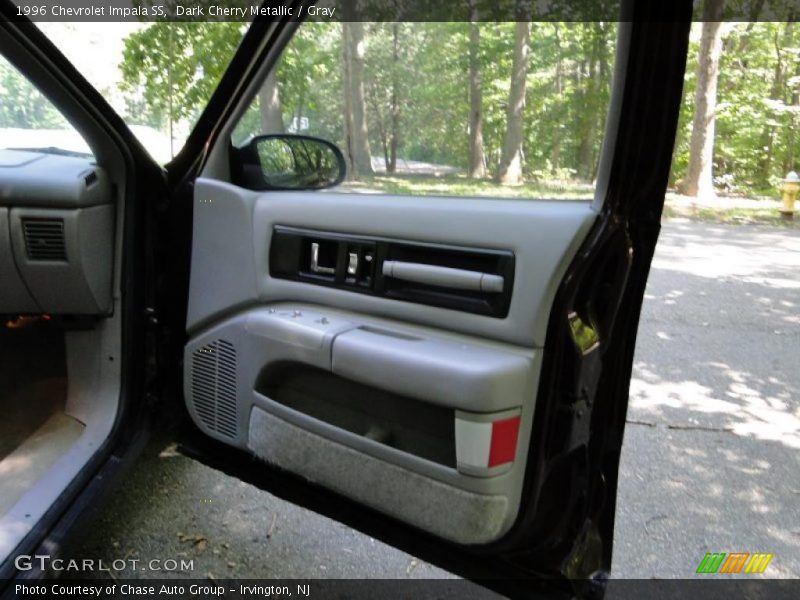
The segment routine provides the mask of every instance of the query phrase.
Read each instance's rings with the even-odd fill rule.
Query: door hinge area
[[[591,432],[590,428],[591,422],[591,406],[586,396],[582,395],[569,394],[571,402],[561,406],[558,411],[559,419],[559,425],[556,429],[561,433],[553,438],[562,440],[557,452],[567,454],[581,446],[588,445]]]
[[[144,314],[147,320],[148,324],[153,326],[158,325],[158,313],[154,307],[146,307],[144,310]]]

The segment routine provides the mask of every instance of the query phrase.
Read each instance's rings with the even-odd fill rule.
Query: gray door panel
[[[254,192],[217,180],[200,179],[196,182],[191,280],[187,325],[189,332],[235,308],[253,303],[292,300],[314,302],[429,325],[529,347],[543,347],[552,296],[570,260],[597,216],[587,201],[535,201],[431,197],[410,197],[328,192]],[[384,236],[415,241],[509,250],[515,253],[516,269],[509,316],[500,321],[462,312],[378,298],[272,278],[269,274],[268,259],[272,231],[276,224],[356,235]]]
[[[189,414],[203,432],[410,524],[460,544],[482,544],[498,539],[510,528],[518,512],[546,327],[554,292],[565,269],[596,217],[588,202],[412,197],[341,193],[254,192],[212,179],[199,179],[195,188],[194,227],[184,386]],[[347,236],[400,240],[408,243],[496,250],[514,254],[513,284],[507,316],[500,317],[322,285],[323,278],[287,279],[270,274],[270,249],[277,229],[287,227]],[[399,270],[429,286],[438,274],[448,286],[479,293],[486,274],[463,268],[413,266]],[[503,290],[489,277],[490,293]]]

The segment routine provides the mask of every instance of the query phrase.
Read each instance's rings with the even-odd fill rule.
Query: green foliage
[[[122,77],[121,90],[128,95],[128,119],[132,122],[165,128],[168,120],[194,122],[205,107],[229,62],[245,30],[245,24],[230,22],[158,22],[126,38],[120,70]]]
[[[395,132],[399,158],[466,168],[469,154],[468,22],[373,24],[366,25],[364,77],[370,142],[374,155],[388,154],[388,139]],[[593,178],[600,147],[614,42],[614,25],[598,23],[533,24],[525,122],[525,174],[531,178],[562,176]],[[175,121],[193,121],[207,101],[243,32],[233,23],[157,23],[127,38],[122,68],[123,88],[130,96],[130,117],[140,122],[162,126],[170,113]],[[343,144],[343,117],[341,27],[339,23],[311,22],[303,24],[281,56],[277,71],[284,122],[292,132],[307,124],[303,132]],[[479,55],[483,82],[483,128],[485,152],[490,171],[497,166],[503,141],[510,77],[514,30],[513,23],[481,23]],[[261,132],[257,98],[235,129],[235,142]]]
[[[469,105],[468,22],[426,23],[366,23],[364,77],[370,145],[374,156],[388,155],[388,142],[395,133],[399,158],[441,164],[466,171],[469,157]],[[800,136],[796,135],[800,112],[800,34],[794,23],[761,22],[757,23],[725,23],[723,56],[720,64],[714,170],[720,191],[749,192],[771,189],[791,169],[800,167]],[[596,173],[609,97],[617,28],[613,23],[584,22],[532,23],[523,145],[525,178],[531,181],[575,179],[590,182]],[[132,120],[163,127],[170,114],[175,121],[192,122],[205,105],[244,31],[235,23],[157,23],[127,38],[121,68]],[[282,55],[276,70],[285,125],[290,130],[317,135],[343,145],[343,112],[341,24],[325,22],[304,22]],[[514,37],[513,23],[481,22],[479,56],[482,73],[484,151],[490,174],[496,169],[503,143]],[[673,166],[672,183],[684,176],[689,157],[698,45],[696,39],[691,45]],[[235,142],[261,132],[257,98],[236,129]]]
[[[800,34],[795,23],[760,22],[756,23],[724,23],[723,53],[720,65],[716,110],[716,126],[714,164],[715,184],[719,192],[751,194],[762,192],[775,193],[774,189],[787,172],[800,167],[800,136],[796,136],[799,106],[798,95],[800,88]],[[672,171],[672,183],[683,176],[688,165],[695,90],[695,81],[699,43],[696,39],[691,44],[686,72],[682,109]]]
[[[277,67],[277,75],[284,122],[291,132],[299,132],[299,123],[306,118],[310,128],[301,132],[333,141],[341,146],[343,142],[341,85],[341,41],[338,29],[323,23],[308,22],[298,29],[291,42],[285,49]],[[251,136],[266,132],[261,131],[258,100],[256,99],[236,126],[233,136],[234,143],[239,143]]]
[[[68,128],[69,126],[63,117],[47,99],[24,77],[9,63],[0,56],[0,127],[7,128],[39,129]]]
[[[282,55],[278,68],[278,79],[285,124],[297,130],[302,119],[308,119],[314,135],[339,142],[343,141],[341,84],[341,38],[338,24],[332,26],[325,23],[309,22],[300,27],[295,36]]]
[[[600,58],[608,63],[613,49],[614,27],[608,24],[569,24],[533,23],[531,34],[531,47],[525,112],[524,171],[529,178],[569,174],[589,179],[593,177],[600,146],[610,75],[607,65],[601,75]],[[469,158],[468,23],[406,23],[401,30],[401,53],[399,65],[391,65],[391,25],[381,24],[369,29],[369,43],[366,54],[368,93],[373,104],[385,105],[390,93],[391,77],[398,71],[401,120],[400,135],[400,155],[405,159],[444,164],[466,170]],[[494,170],[499,160],[504,137],[514,38],[514,23],[481,23],[479,56],[482,73],[484,150],[490,170]],[[370,113],[370,130],[373,137],[380,128],[377,110]],[[580,155],[581,144],[589,144],[588,151]],[[560,157],[553,162],[554,150]]]

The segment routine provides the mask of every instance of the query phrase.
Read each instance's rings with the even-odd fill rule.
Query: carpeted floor
[[[0,327],[0,515],[10,508],[41,475],[77,440],[83,430],[83,424],[64,414],[67,389],[67,383],[63,332],[47,323],[33,323],[17,329]]]
[[[0,328],[0,460],[9,455],[54,415],[64,410],[67,388],[65,353],[62,331],[46,324],[32,324],[18,329]]]

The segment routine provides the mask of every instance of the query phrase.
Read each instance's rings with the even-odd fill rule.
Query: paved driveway
[[[800,266],[800,230],[674,222],[665,224],[648,287],[636,356],[629,417],[622,460],[614,568],[615,577],[690,577],[705,552],[772,552],[775,556],[767,571],[767,576],[800,577]],[[451,575],[330,520],[287,503],[180,456],[154,442],[126,484],[113,495],[83,539],[70,550],[75,557],[115,558],[136,556],[146,558],[195,558],[194,576],[239,577],[431,578]],[[142,577],[149,573],[120,573],[121,577]]]
[[[664,227],[648,285],[637,346],[621,472],[614,566],[615,575],[646,578],[691,576],[705,552],[767,552],[775,554],[765,576],[800,578],[800,231],[750,226],[724,226],[672,221]]]

